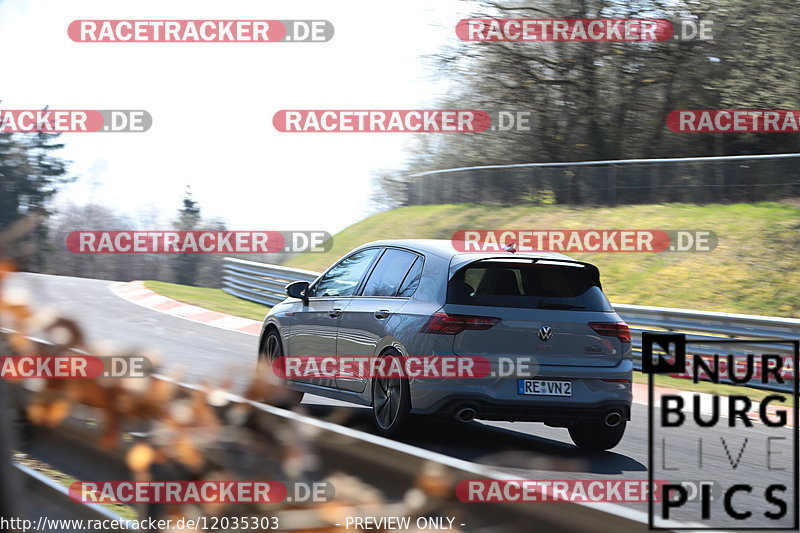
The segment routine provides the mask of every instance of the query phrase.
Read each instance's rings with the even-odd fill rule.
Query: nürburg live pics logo
[[[723,528],[737,530],[796,530],[798,526],[798,387],[797,366],[800,341],[793,339],[733,339],[707,336],[687,339],[685,334],[645,332],[642,337],[642,371],[648,375],[649,481],[666,480],[659,499],[649,498],[649,520],[651,529],[687,530]],[[688,387],[693,391],[676,391],[655,386],[655,374],[665,374],[698,384],[725,385]]]

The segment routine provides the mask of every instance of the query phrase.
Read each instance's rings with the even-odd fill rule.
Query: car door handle
[[[378,310],[374,312],[374,316],[378,319],[382,319],[386,318],[390,315],[390,311],[385,309],[381,310]]]
[[[342,309],[340,308],[334,308],[329,312],[329,316],[332,318],[338,318],[342,313]]]

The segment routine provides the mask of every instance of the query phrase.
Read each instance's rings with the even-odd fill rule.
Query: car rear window
[[[469,265],[457,272],[449,282],[447,301],[452,304],[500,307],[549,309],[559,310],[611,311],[612,307],[598,285],[593,272],[584,267],[568,265],[496,262],[496,263],[480,261]]]
[[[407,274],[398,292],[398,297],[409,297],[413,295],[417,288],[420,282],[423,264],[423,258],[418,257]]]

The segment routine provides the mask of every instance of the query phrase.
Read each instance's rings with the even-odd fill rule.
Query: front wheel
[[[395,378],[372,378],[372,406],[373,420],[380,434],[384,436],[397,436],[406,428],[410,413],[410,389],[407,379],[400,377]],[[384,357],[400,357],[399,353],[390,350]]]
[[[570,426],[568,429],[570,436],[573,441],[579,448],[587,450],[608,450],[615,447],[621,440],[625,431],[627,421],[623,418],[618,425],[611,427],[605,424],[602,420],[585,424]]]

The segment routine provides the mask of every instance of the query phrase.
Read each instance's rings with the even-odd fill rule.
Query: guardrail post
[[[617,170],[616,165],[612,164],[608,165],[607,188],[607,193],[608,205],[612,205],[612,206],[616,204],[616,178]]]
[[[659,199],[658,197],[659,195],[661,166],[657,164],[651,166],[650,171],[650,201],[653,203],[658,203]]]

